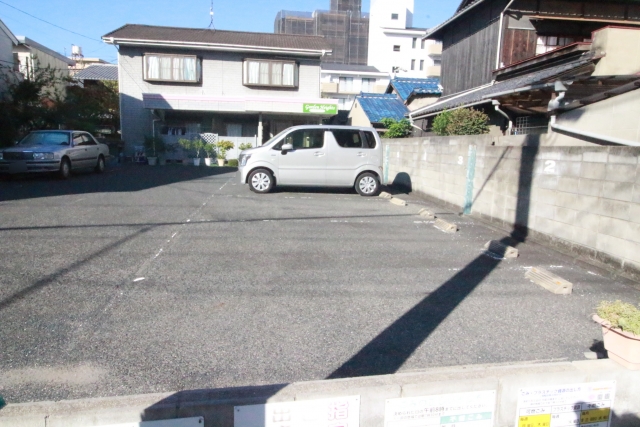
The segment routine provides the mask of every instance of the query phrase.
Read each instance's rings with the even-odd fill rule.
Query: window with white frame
[[[339,92],[352,92],[354,91],[353,86],[353,78],[351,77],[340,77],[339,84]]]
[[[421,41],[421,49],[424,49],[425,47],[425,41],[423,38]]]
[[[412,40],[412,48],[415,49],[417,45],[417,39],[415,36]]]
[[[391,19],[394,20],[398,20],[399,18],[399,14],[395,13],[392,13],[391,15]]]
[[[571,37],[545,36],[538,36],[537,40],[536,51],[536,55],[543,54],[552,50],[574,43],[578,41],[578,39]]]
[[[417,60],[413,59],[411,61],[411,70],[415,70],[415,67],[416,61]]]
[[[373,93],[375,85],[376,79],[372,78],[362,78],[362,92],[367,93]]]
[[[424,69],[424,62],[425,62],[424,60],[420,60],[420,64],[419,67],[420,71],[423,71]]]
[[[298,83],[298,67],[296,63],[292,61],[258,60],[257,59],[247,59],[244,61],[243,84],[249,86],[264,86],[287,87],[297,87]]]
[[[201,61],[197,56],[176,55],[154,54],[144,54],[144,79],[150,81],[158,81],[196,83],[200,81],[201,73]]]
[[[393,51],[398,52],[400,51],[401,46],[399,45],[393,45]]]

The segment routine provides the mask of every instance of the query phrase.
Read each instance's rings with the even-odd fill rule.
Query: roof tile
[[[366,94],[362,94],[357,96],[356,98],[371,123],[380,123],[383,118],[389,118],[397,120],[402,120],[409,111],[401,99],[396,94]]]

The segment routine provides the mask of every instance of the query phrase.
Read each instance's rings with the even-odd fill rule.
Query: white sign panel
[[[152,421],[134,422],[122,424],[103,426],[100,427],[204,427],[204,417],[192,417],[190,418],[185,418],[168,420]]]
[[[519,390],[517,415],[515,426],[520,427],[610,427],[611,415],[615,392],[615,381],[532,388],[524,388]]]
[[[385,427],[493,427],[496,401],[496,391],[481,391],[475,392],[392,399],[387,399],[385,408]]]
[[[360,396],[341,397],[304,401],[272,403],[234,407],[234,427],[359,427]]]

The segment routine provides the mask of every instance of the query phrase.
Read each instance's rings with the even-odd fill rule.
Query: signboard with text
[[[610,427],[611,415],[615,392],[615,381],[601,382],[530,388],[524,388],[519,390],[516,427]]]
[[[485,391],[403,398],[393,399],[387,399],[385,409],[385,427],[493,427],[496,401],[496,391]]]
[[[234,407],[234,427],[359,427],[360,409],[360,396],[348,396],[325,399],[272,403]]]
[[[337,104],[310,103],[303,103],[303,112],[311,114],[311,113],[316,114],[325,114],[334,115],[338,113],[338,108]]]

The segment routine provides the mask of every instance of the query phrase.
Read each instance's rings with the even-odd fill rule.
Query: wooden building
[[[593,31],[609,25],[640,26],[640,4],[636,1],[566,0],[463,0],[454,16],[428,33],[427,38],[443,41],[442,62],[442,84],[445,96],[490,83],[494,77],[494,70],[511,65],[557,48],[577,42],[589,41]]]

